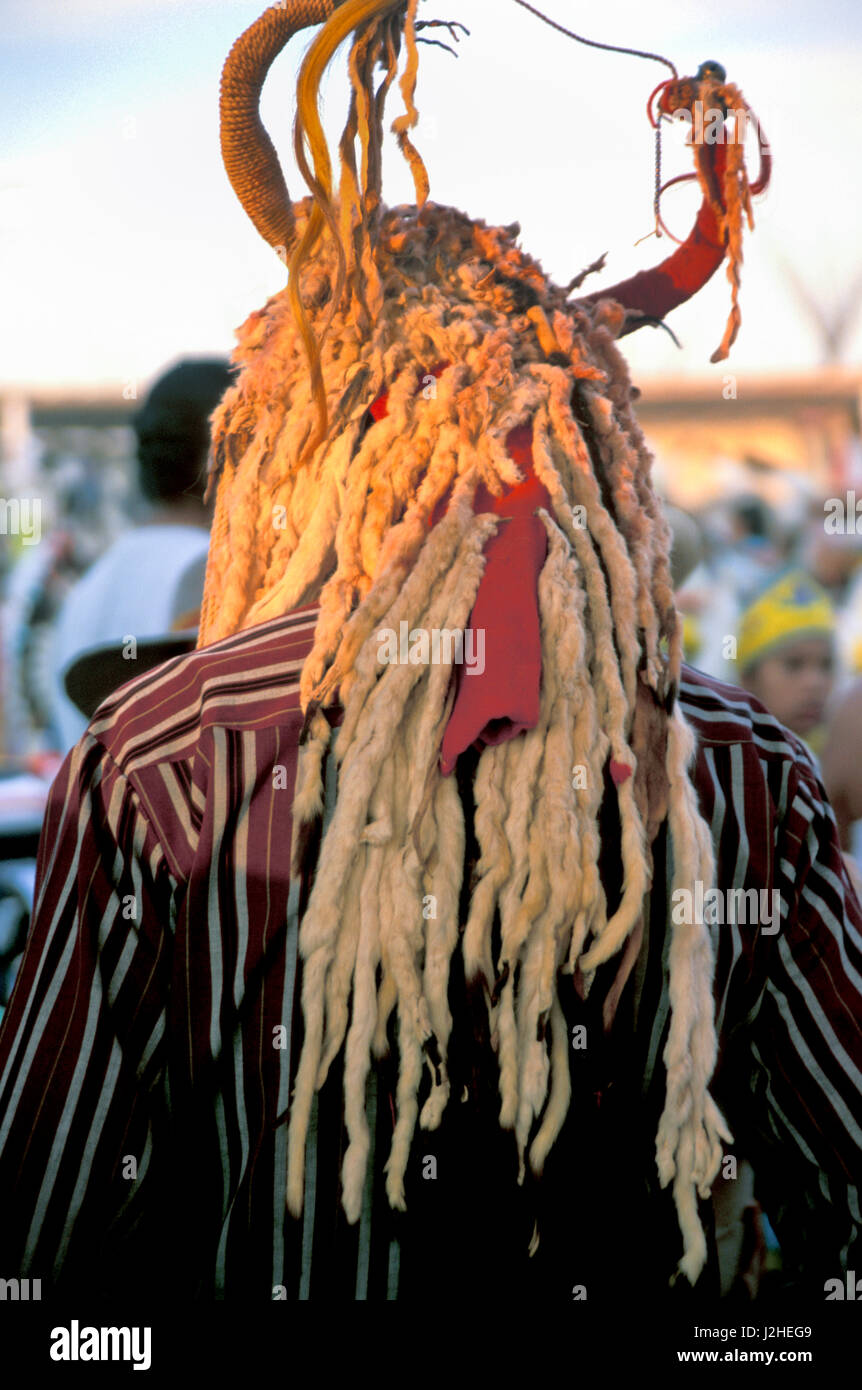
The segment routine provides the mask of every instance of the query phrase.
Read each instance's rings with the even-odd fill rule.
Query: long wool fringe
[[[650,458],[631,409],[628,375],[613,340],[622,322],[618,305],[574,306],[517,245],[518,226],[491,228],[434,203],[388,210],[379,202],[379,94],[368,96],[375,60],[394,78],[396,50],[391,14],[358,40],[350,59],[353,97],[342,159],[338,247],[323,225],[312,259],[294,263],[293,284],[245,322],[234,357],[243,370],[214,417],[216,509],[199,638],[200,646],[314,600],[321,606],[313,646],[300,679],[308,729],[300,753],[294,808],[294,865],[306,830],[323,810],[322,768],[333,734],[321,710],[339,701],[345,714],[334,740],[339,790],[300,931],[305,1032],[289,1119],[287,1205],[298,1216],[303,1204],[304,1154],[314,1095],[342,1052],[348,1147],[342,1169],[344,1209],[357,1221],[371,1142],[364,1100],[369,1069],[395,1033],[399,1058],[395,1126],[386,1169],[389,1201],[401,1208],[415,1127],[436,1128],[450,1099],[448,983],[453,954],[460,949],[467,979],[482,982],[499,1066],[500,1124],[515,1131],[521,1167],[540,1173],[571,1103],[563,995],[577,971],[588,989],[598,966],[622,952],[626,971],[635,955],[652,873],[651,838],[667,815],[676,887],[713,881],[712,847],[688,773],[693,740],[677,704],[669,715],[682,657],[668,561],[669,534],[650,481]],[[453,698],[450,666],[380,662],[381,630],[466,628],[484,568],[484,546],[504,520],[472,510],[480,483],[498,496],[521,479],[505,445],[510,430],[531,421],[534,470],[550,496],[547,557],[538,584],[542,647],[540,710],[537,728],[481,753],[474,783],[476,863],[466,923],[458,927],[466,827],[455,781],[438,773],[439,748]],[[681,1268],[693,1282],[706,1257],[696,1204],[716,1175],[727,1130],[706,1089],[715,1063],[711,947],[704,923],[672,927],[666,1103],[656,1139],[659,1180],[672,1184],[685,1248]],[[620,824],[621,901],[611,916],[599,872],[599,814],[608,759],[613,759]],[[406,132],[415,119],[412,34],[399,139],[421,186],[422,170]],[[297,296],[319,351],[317,389],[308,374],[308,339],[295,320]],[[387,390],[388,414],[371,422],[367,406]],[[313,211],[308,199],[296,209],[300,234]],[[319,439],[322,388],[328,432]]]

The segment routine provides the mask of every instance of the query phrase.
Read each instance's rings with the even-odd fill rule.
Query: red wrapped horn
[[[606,298],[615,300],[634,313],[622,333],[634,331],[639,325],[638,314],[647,319],[660,319],[698,292],[721,265],[727,254],[725,183],[727,147],[723,140],[712,144],[700,144],[695,152],[704,196],[693,227],[686,240],[670,255],[652,269],[640,272],[618,284],[583,297],[577,303],[592,303]],[[657,87],[650,98],[650,107],[657,92],[659,112],[667,115],[686,108],[694,115],[695,103],[710,95],[723,109],[715,77],[703,71],[715,65],[705,65],[698,77],[667,80]],[[748,194],[761,192],[767,187],[771,172],[771,156],[758,123],[760,166],[757,182],[746,187],[744,203],[747,208]],[[752,114],[739,97],[747,117]],[[699,175],[691,174],[682,178],[694,178]]]

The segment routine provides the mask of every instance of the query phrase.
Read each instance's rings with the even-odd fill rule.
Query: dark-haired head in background
[[[201,505],[206,484],[206,458],[209,446],[209,416],[234,378],[225,358],[185,359],[169,369],[155,382],[133,423],[138,441],[137,451],[140,488],[144,497],[152,503],[174,505],[191,501]]]
[[[69,591],[59,615],[52,647],[55,691],[53,717],[57,746],[66,751],[83,733],[87,720],[64,686],[64,677],[86,652],[92,654],[86,689],[101,696],[147,669],[148,639],[163,638],[169,631],[197,626],[209,537],[211,509],[203,504],[211,415],[233,378],[226,358],[181,359],[157,377],[133,423],[136,435],[140,491],[150,506],[143,524],[124,532]]]

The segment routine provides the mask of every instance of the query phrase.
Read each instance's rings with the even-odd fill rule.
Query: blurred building
[[[638,381],[642,393],[635,407],[656,460],[656,479],[663,493],[681,507],[697,509],[737,492],[755,492],[780,507],[793,492],[817,499],[854,489],[862,498],[862,368],[827,367],[796,375],[735,375],[727,363],[721,363],[709,378],[656,377]]]

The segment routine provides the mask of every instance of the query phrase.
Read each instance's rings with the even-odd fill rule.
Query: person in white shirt
[[[208,548],[211,508],[203,503],[209,442],[209,417],[233,379],[226,359],[183,360],[157,379],[135,421],[141,492],[154,506],[146,523],[122,535],[70,590],[58,616],[54,640],[55,691],[53,721],[58,745],[65,753],[83,734],[88,720],[67,696],[63,676],[83,651],[111,642],[121,645],[128,662],[128,679],[135,677],[136,642],[194,622],[194,604],[189,601],[189,588],[198,585],[197,600],[202,595],[204,566]]]

